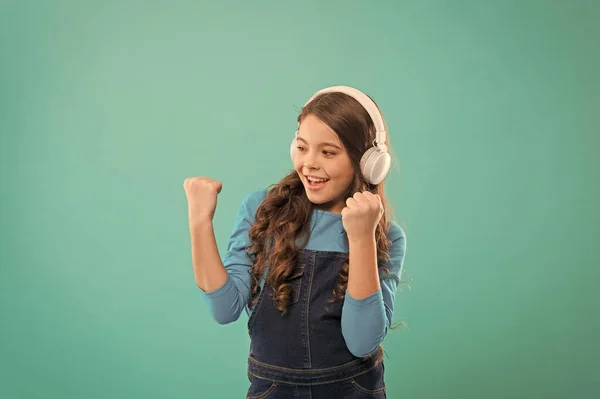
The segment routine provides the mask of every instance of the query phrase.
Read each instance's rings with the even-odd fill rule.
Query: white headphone
[[[304,107],[317,96],[323,93],[336,92],[340,92],[348,95],[354,98],[363,106],[370,116],[376,129],[376,137],[373,142],[373,146],[368,149],[361,158],[360,163],[361,172],[364,178],[371,184],[375,185],[383,181],[390,168],[391,160],[386,144],[386,134],[385,127],[382,116],[374,102],[365,94],[354,88],[346,86],[333,86],[321,90],[314,94],[305,104]],[[290,154],[293,161],[297,149],[296,137],[299,131],[295,131],[295,136],[291,144]]]

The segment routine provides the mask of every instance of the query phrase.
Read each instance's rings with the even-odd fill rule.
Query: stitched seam
[[[259,297],[255,306],[250,316],[249,317],[249,323],[248,327],[250,331],[251,328],[254,324],[259,307],[261,304],[264,294],[266,290],[266,283],[261,290]]]
[[[334,256],[339,257],[346,258],[350,255],[349,254],[348,252],[336,251],[316,250],[302,249],[300,251],[310,252],[321,255]]]
[[[384,392],[386,388],[384,387],[380,388],[376,390],[371,390],[364,388],[357,383],[353,378],[351,381],[354,387],[359,391],[363,393],[370,394],[374,394],[382,392]]]
[[[247,398],[248,399],[263,399],[265,398],[273,392],[276,387],[277,389],[278,385],[274,382],[276,381],[272,381],[272,383],[268,390],[263,393],[257,396],[252,396],[248,395]],[[251,374],[255,377],[260,378],[260,377],[253,375],[255,374],[249,373]]]
[[[292,300],[290,303],[290,305],[296,304],[300,299],[300,294],[304,277],[305,269],[305,265],[300,263],[299,267],[301,270],[300,272],[296,272],[289,280],[291,285],[294,290]]]
[[[345,377],[343,378],[334,379],[316,383],[312,382],[292,382],[280,379],[274,378],[270,378],[267,380],[280,383],[285,384],[291,384],[305,386],[309,386],[320,385],[339,382],[346,381],[350,378]],[[250,371],[248,373],[255,377],[262,379],[266,378],[256,375]],[[369,369],[355,376],[361,375],[369,371],[371,370]]]
[[[306,330],[307,342],[308,358],[309,366],[312,367],[311,350],[310,337],[309,320],[310,298],[312,285],[315,269],[315,261],[311,262],[311,267],[309,272],[310,276],[307,295],[305,313],[305,326]]]
[[[306,375],[324,373],[329,373],[336,372],[347,367],[352,367],[348,365],[354,366],[353,362],[329,368],[313,369],[292,369],[263,363],[253,358],[250,358],[250,361],[257,364],[266,369],[277,371],[288,372],[294,374]],[[364,373],[373,369],[377,365],[373,364],[367,369],[359,374],[355,375],[360,375]],[[356,366],[360,365],[357,362]]]

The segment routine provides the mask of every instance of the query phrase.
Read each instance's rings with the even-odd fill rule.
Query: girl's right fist
[[[208,177],[192,177],[186,179],[184,182],[184,188],[188,202],[189,218],[196,220],[205,220],[212,221],[215,212],[217,201],[217,196],[221,191],[222,187],[222,183]]]

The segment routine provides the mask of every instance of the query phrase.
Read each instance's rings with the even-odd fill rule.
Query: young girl
[[[214,235],[212,221],[222,184],[207,177],[186,178],[184,186],[188,200],[193,262],[196,281],[215,320],[222,324],[234,322],[244,310],[249,315],[248,330],[251,340],[248,367],[249,389],[246,398],[386,398],[381,343],[391,325],[396,291],[400,280],[406,245],[405,232],[390,217],[383,181],[391,163],[386,144],[385,124],[376,104],[364,93],[345,85],[320,90],[305,104],[298,118],[298,130],[290,148],[294,171],[267,190],[254,191],[245,198],[238,212],[226,255],[221,262]]]

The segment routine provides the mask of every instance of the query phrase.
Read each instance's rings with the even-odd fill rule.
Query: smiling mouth
[[[312,190],[317,190],[325,186],[329,180],[330,179],[314,179],[309,177],[305,177],[308,183],[308,188]]]

